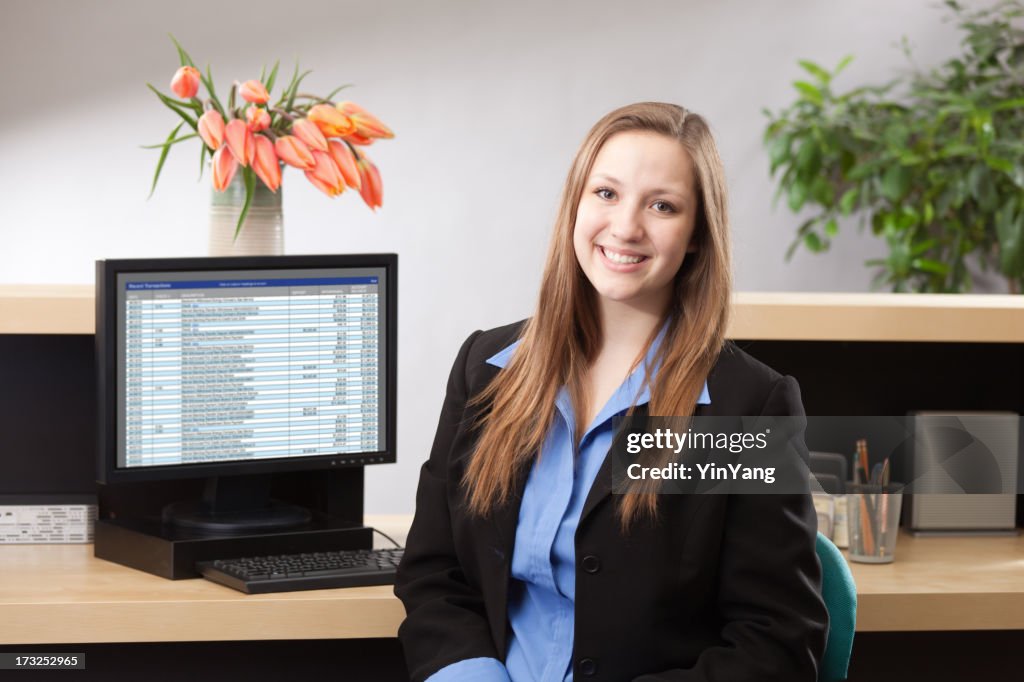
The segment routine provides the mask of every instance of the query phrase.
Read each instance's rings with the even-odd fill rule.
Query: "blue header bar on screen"
[[[312,278],[276,279],[219,280],[168,282],[126,282],[126,290],[148,290],[224,288],[254,288],[292,286],[331,285],[378,284],[378,277],[368,277]]]

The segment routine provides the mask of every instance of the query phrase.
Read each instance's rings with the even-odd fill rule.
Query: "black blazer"
[[[619,532],[608,457],[601,468],[585,502],[575,537],[577,566],[573,678],[583,680],[814,682],[825,645],[828,615],[820,594],[821,570],[815,550],[816,516],[810,495],[662,495],[657,523],[637,523],[626,537]],[[518,512],[527,476],[520,474],[515,499],[485,519],[468,516],[459,484],[477,436],[468,429],[483,408],[466,410],[467,398],[481,390],[500,370],[485,360],[517,339],[523,322],[472,334],[462,345],[452,369],[431,454],[421,470],[414,517],[394,590],[408,613],[398,632],[413,680],[419,682],[450,663],[469,658],[491,657],[504,661],[508,643],[507,594]],[[707,380],[711,405],[697,405],[697,416],[803,415],[798,383],[757,361],[730,343],[725,347]]]

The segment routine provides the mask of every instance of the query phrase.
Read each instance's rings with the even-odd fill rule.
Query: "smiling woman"
[[[705,119],[674,104],[639,103],[610,112],[590,130],[569,169],[534,316],[526,320],[469,336],[456,357],[430,457],[422,467],[414,519],[394,589],[408,611],[399,633],[414,681],[487,680],[815,680],[825,641],[827,614],[820,595],[821,570],[815,551],[816,517],[810,495],[658,495],[655,479],[631,480],[624,494],[612,494],[610,449],[616,415],[764,416],[804,414],[798,385],[725,341],[731,279],[724,171]]]
[[[690,244],[695,225],[694,183],[692,163],[684,147],[671,138],[657,133],[630,131],[612,135],[597,155],[578,207],[574,235],[574,246],[579,265],[597,292],[606,318],[609,306],[625,306],[659,315],[666,309],[671,298],[672,283],[688,251],[695,250]]]

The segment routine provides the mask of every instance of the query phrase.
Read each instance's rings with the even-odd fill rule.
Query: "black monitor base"
[[[164,522],[197,535],[221,537],[263,533],[302,526],[311,520],[310,510],[298,506],[272,501],[264,508],[256,510],[215,512],[208,509],[208,505],[203,500],[188,500],[170,504],[164,507],[162,517]]]
[[[159,519],[109,519],[96,521],[94,553],[97,557],[169,579],[197,578],[195,564],[200,561],[260,555],[373,548],[373,528],[344,524],[321,515],[315,515],[306,526],[287,530],[228,536],[198,533],[162,523]]]

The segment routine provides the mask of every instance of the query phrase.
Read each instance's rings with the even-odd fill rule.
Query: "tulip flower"
[[[225,124],[221,114],[217,111],[212,109],[207,111],[199,118],[197,129],[198,133],[204,142],[211,150],[216,151],[223,145],[225,132]]]
[[[328,104],[319,104],[312,107],[306,117],[315,124],[326,137],[340,137],[355,132],[355,125],[349,117],[334,107]]]
[[[362,184],[355,158],[351,150],[345,143],[334,140],[329,140],[329,154],[341,173],[346,185],[354,188],[360,190]]]
[[[227,145],[238,162],[244,166],[249,166],[252,162],[255,152],[254,142],[252,133],[244,122],[239,119],[233,119],[226,124],[225,131],[225,137]]]
[[[266,104],[270,98],[269,94],[263,83],[257,80],[248,80],[239,86],[238,94],[246,101],[255,104]]]
[[[277,191],[281,183],[281,169],[274,149],[274,145],[265,135],[255,135],[255,157],[252,167],[254,172],[267,187],[273,192]]]
[[[275,150],[279,158],[289,165],[304,170],[310,170],[314,168],[316,162],[310,150],[305,143],[304,143],[295,136],[287,135],[278,138],[275,143]]]
[[[375,165],[371,162],[365,156],[361,156],[357,163],[361,177],[361,181],[360,193],[364,201],[372,210],[382,206],[382,181],[378,170]]]
[[[365,138],[382,138],[389,139],[394,137],[393,132],[377,118],[354,103],[345,101],[338,104],[336,108],[350,118],[355,126],[355,133]]]
[[[313,149],[312,153],[316,162],[314,168],[305,172],[307,178],[311,183],[330,197],[336,196],[344,191],[345,187],[343,176],[331,156],[326,153]]]
[[[355,145],[367,146],[373,143],[373,138],[368,138],[354,132],[341,138]]]
[[[214,153],[212,161],[212,167],[213,185],[216,190],[223,192],[230,184],[238,168],[238,163],[228,147],[222,146]]]
[[[271,123],[271,118],[269,114],[265,109],[257,107],[249,107],[246,112],[247,125],[252,132],[260,132],[270,127]]]
[[[327,140],[315,123],[306,119],[297,119],[292,125],[292,133],[310,148],[326,152],[328,148]]]
[[[200,83],[200,73],[194,66],[182,66],[175,72],[170,85],[172,91],[181,99],[190,99],[196,96]]]

